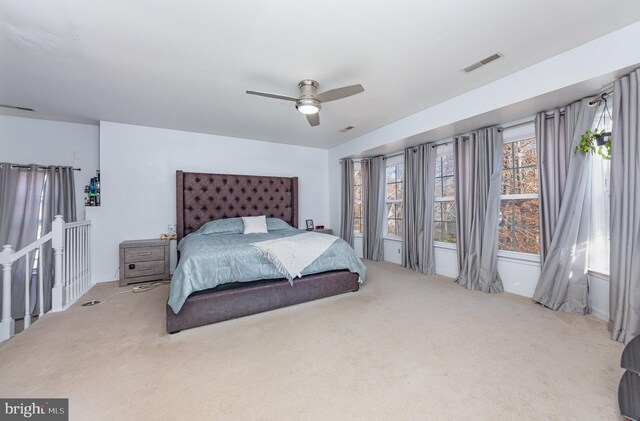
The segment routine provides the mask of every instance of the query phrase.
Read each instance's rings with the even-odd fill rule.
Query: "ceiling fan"
[[[320,85],[315,81],[308,78],[297,83],[300,90],[300,98],[283,95],[264,92],[247,90],[247,94],[255,95],[296,102],[296,109],[300,112],[306,115],[308,121],[311,126],[319,126],[319,112],[323,103],[345,98],[363,92],[364,88],[360,84],[352,85],[334,89],[317,94],[317,90]]]

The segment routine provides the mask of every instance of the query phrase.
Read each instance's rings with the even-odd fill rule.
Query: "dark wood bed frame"
[[[298,178],[200,173],[176,171],[177,241],[212,220],[235,217],[263,215],[280,218],[294,227],[298,228]],[[295,279],[292,286],[284,279],[224,284],[212,289],[191,293],[177,315],[167,303],[167,332],[174,333],[186,329],[267,311],[359,289],[358,274],[343,270],[309,275]]]

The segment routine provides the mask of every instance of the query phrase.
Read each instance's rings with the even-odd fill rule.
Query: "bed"
[[[184,329],[210,324],[301,303],[321,298],[358,290],[364,274],[344,269],[337,269],[304,275],[291,281],[285,278],[247,280],[223,283],[211,288],[202,289],[207,282],[198,281],[199,288],[183,284],[191,281],[180,273],[172,278],[171,293],[166,307],[167,331],[172,334]],[[208,222],[247,216],[265,215],[269,218],[278,218],[294,228],[298,228],[298,177],[282,177],[197,173],[176,171],[177,239],[184,252],[179,258],[178,272],[192,257],[184,247],[187,242],[203,241],[201,228]],[[174,290],[190,292],[187,297],[177,297]],[[193,232],[184,244],[179,242]],[[285,232],[282,236],[293,235]]]

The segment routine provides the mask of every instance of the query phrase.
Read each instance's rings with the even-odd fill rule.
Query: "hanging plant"
[[[587,153],[597,154],[603,158],[601,159],[610,160],[611,158],[611,144],[612,140],[611,136],[611,132],[605,132],[605,128],[599,129],[601,122],[604,128],[606,125],[606,116],[608,115],[611,121],[611,117],[606,98],[607,94],[602,94],[601,98],[604,102],[604,109],[596,127],[593,131],[589,129],[581,137],[581,142],[575,147],[575,152],[581,151]]]
[[[575,152],[581,151],[587,153],[597,154],[606,160],[611,160],[611,132],[605,132],[604,129],[595,129],[593,130],[588,130],[581,136],[581,140],[579,144],[575,149]]]

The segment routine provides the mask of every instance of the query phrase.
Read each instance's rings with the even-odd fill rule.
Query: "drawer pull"
[[[136,270],[141,271],[147,271],[152,269],[150,268],[139,268]]]
[[[153,254],[150,252],[145,252],[143,253],[138,253],[138,256],[148,256]]]

